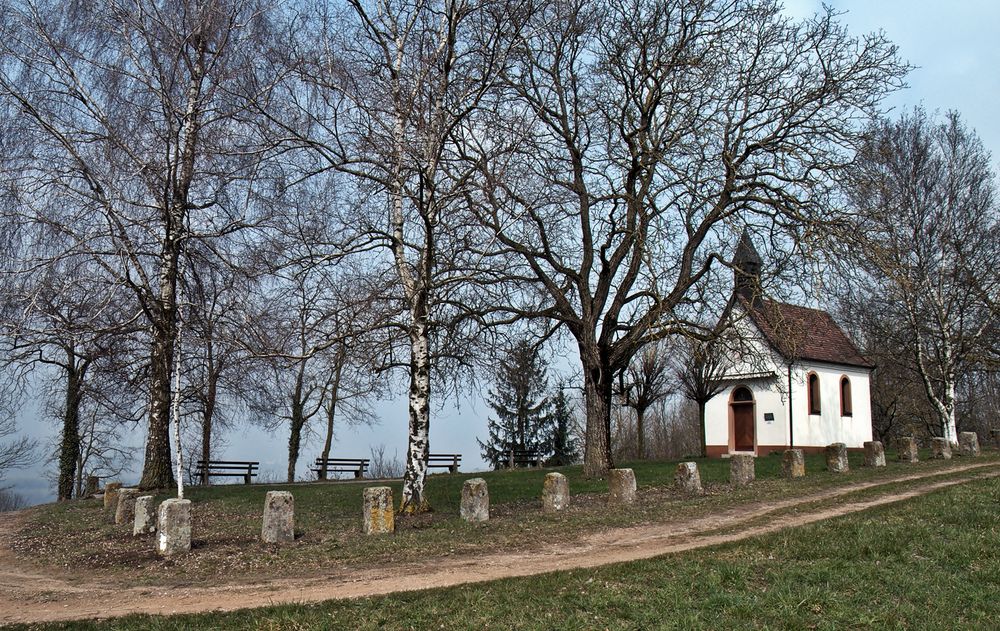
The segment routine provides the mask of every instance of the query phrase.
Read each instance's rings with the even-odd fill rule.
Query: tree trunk
[[[61,444],[60,449],[57,495],[59,501],[70,500],[73,496],[76,471],[80,453],[79,420],[79,409],[82,392],[83,369],[78,365],[75,353],[70,348],[67,352],[67,362],[65,366],[66,376],[66,392]]]
[[[942,416],[941,420],[943,437],[953,446],[958,444],[958,439],[957,424],[955,404],[956,399],[955,390],[955,380],[952,375],[948,375],[946,381],[942,409]]]
[[[294,482],[301,441],[301,433],[305,423],[305,404],[303,400],[303,390],[305,371],[305,364],[304,359],[300,364],[296,379],[296,383],[291,402],[290,429],[288,448],[288,459],[287,482]]]
[[[343,353],[339,353],[337,357],[337,363],[334,369],[334,373],[329,392],[330,399],[326,409],[327,417],[327,423],[325,440],[321,456],[323,460],[329,459],[332,446],[332,442],[337,404],[339,395],[339,387],[344,361]],[[326,480],[326,467],[321,467],[318,475],[319,479]]]
[[[156,320],[153,324],[153,340],[151,352],[150,401],[148,429],[143,470],[139,486],[141,490],[165,489],[175,486],[175,480],[171,464],[172,458],[169,435],[174,351],[177,333],[177,314],[176,293],[180,244],[173,234],[168,233],[164,241],[159,276],[160,291],[155,309]]]
[[[411,330],[411,353],[409,403],[409,432],[406,467],[403,480],[403,491],[400,512],[412,514],[428,511],[430,508],[424,493],[429,447],[430,395],[430,352],[426,317],[416,320]]]
[[[590,353],[581,345],[581,357],[583,361],[584,392],[586,412],[586,440],[584,458],[584,474],[590,478],[604,477],[613,464],[611,449],[611,416],[613,373],[607,363],[595,358],[600,355],[594,348]]]
[[[214,413],[216,402],[218,376],[210,363],[208,375],[208,382],[205,397],[205,406],[203,411],[202,424],[202,431],[201,458],[205,465],[201,471],[201,485],[207,485],[210,483],[208,463],[211,459],[211,443],[213,427]]]

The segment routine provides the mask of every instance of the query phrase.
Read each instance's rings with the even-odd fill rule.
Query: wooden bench
[[[450,473],[457,473],[462,457],[460,454],[429,454],[427,460],[427,468],[447,468]]]
[[[196,476],[199,481],[205,477],[206,472],[208,477],[243,477],[245,484],[251,484],[251,478],[258,475],[259,466],[259,462],[255,461],[231,461],[211,460],[206,463],[204,460],[198,460],[196,467]]]
[[[525,465],[531,467],[540,467],[542,463],[542,456],[538,452],[527,450],[510,450],[509,455],[508,466],[511,468]]]
[[[320,458],[316,458],[312,471],[319,477],[323,477],[332,472],[349,472],[354,473],[354,477],[358,479],[362,478],[368,467],[370,459],[364,458],[355,459],[343,458],[332,458],[326,459]]]

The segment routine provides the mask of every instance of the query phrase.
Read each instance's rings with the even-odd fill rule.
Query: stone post
[[[980,448],[978,439],[978,435],[974,432],[961,432],[959,435],[959,448],[961,456],[969,456],[974,457],[980,455]]]
[[[150,495],[136,497],[134,509],[133,536],[152,533],[156,531],[156,514],[154,500],[154,496]]]
[[[115,516],[115,523],[118,525],[133,523],[134,519],[135,504],[140,492],[137,488],[123,488],[118,490],[118,499]]]
[[[827,446],[825,450],[827,470],[833,473],[848,473],[849,469],[848,454],[846,444],[842,443],[834,443]]]
[[[367,535],[394,533],[394,507],[391,487],[370,487],[363,490],[363,532]]]
[[[266,543],[285,543],[294,541],[294,499],[292,493],[285,491],[267,491],[265,499],[262,528],[262,540]]]
[[[461,493],[460,516],[465,522],[484,522],[489,520],[489,496],[487,482],[481,478],[474,478],[464,481]]]
[[[755,457],[751,454],[734,454],[730,456],[730,484],[735,487],[742,487],[747,486],[755,480]]]
[[[110,482],[106,484],[104,491],[104,496],[103,501],[105,510],[116,510],[118,501],[118,493],[122,486],[122,482]]]
[[[788,449],[783,452],[782,465],[782,473],[783,477],[788,479],[804,477],[806,473],[804,458],[804,452],[800,449]]]
[[[879,441],[866,441],[864,444],[864,467],[886,467],[886,462],[883,443]]]
[[[544,511],[549,513],[562,511],[568,507],[570,503],[570,493],[568,480],[562,473],[548,473],[545,477],[543,485],[542,499]]]
[[[947,439],[940,437],[935,437],[930,440],[931,456],[932,459],[941,459],[948,460],[952,458],[952,451],[951,446]]]
[[[87,478],[86,484],[84,492],[84,497],[91,497],[99,492],[100,479],[98,476],[90,475]]]
[[[609,494],[609,502],[615,504],[630,504],[635,501],[637,493],[637,485],[635,475],[633,470],[629,468],[622,469],[613,469],[609,470],[608,478]]]
[[[191,500],[172,498],[164,501],[159,505],[157,516],[157,525],[156,548],[159,554],[163,556],[170,556],[187,553],[191,548]]]
[[[683,462],[678,464],[675,473],[675,488],[679,491],[686,494],[702,494],[702,488],[699,471],[696,462]]]
[[[898,439],[898,460],[906,462],[915,463],[919,461],[916,441],[914,437],[902,437]]]

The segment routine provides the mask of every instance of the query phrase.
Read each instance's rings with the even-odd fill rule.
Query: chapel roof
[[[828,312],[760,298],[752,302],[741,296],[740,301],[754,323],[773,347],[788,360],[808,360],[874,369],[873,364],[862,355],[847,335],[836,323]]]

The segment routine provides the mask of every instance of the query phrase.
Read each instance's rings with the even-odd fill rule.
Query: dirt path
[[[973,464],[849,485],[796,498],[738,506],[709,516],[680,523],[657,523],[596,533],[573,542],[541,550],[437,559],[406,565],[365,570],[348,576],[324,576],[215,587],[128,587],[109,580],[74,584],[19,567],[10,550],[0,549],[0,624],[115,617],[135,613],[165,614],[222,611],[284,603],[298,603],[369,596],[486,581],[642,559],[744,539],[908,499],[976,479],[1000,477],[1000,464]],[[808,504],[839,498],[858,491],[919,479],[925,481],[906,492],[887,491],[877,496],[816,508]],[[0,514],[0,533],[15,527],[16,514]],[[936,481],[932,478],[963,472],[960,478]],[[776,514],[765,522],[759,518]]]

